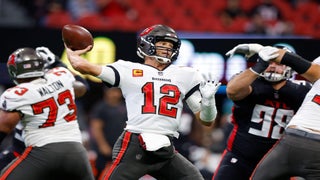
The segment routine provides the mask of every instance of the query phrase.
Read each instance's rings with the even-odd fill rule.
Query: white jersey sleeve
[[[99,77],[104,80],[104,82],[121,89],[126,102],[128,117],[126,129],[135,133],[147,132],[178,136],[177,130],[180,123],[180,118],[183,107],[183,99],[187,99],[197,91],[202,77],[195,69],[188,67],[179,67],[175,65],[170,65],[162,71],[148,65],[121,60],[116,61],[105,68],[110,68],[114,73],[104,73]],[[114,74],[114,80],[102,77],[106,77],[110,74]]]
[[[104,82],[109,83],[107,84],[112,84],[112,86],[115,82],[115,73],[112,68],[111,68],[107,66],[102,66],[102,70],[100,75],[96,76],[99,78]]]
[[[31,82],[20,84],[5,91],[0,98],[0,108],[7,111],[17,111],[23,114],[21,122],[24,127],[23,132],[23,137],[27,146],[42,146],[49,143],[71,141],[81,142],[81,135],[78,124],[76,112],[77,112],[75,101],[73,85],[75,79],[71,72],[67,69],[62,67],[58,67],[53,69],[46,73],[44,78],[39,78]]]
[[[297,112],[293,117],[287,126],[287,127],[293,125],[303,128],[315,129],[316,130],[320,131],[320,125],[319,121],[320,113],[320,80],[317,80],[313,85],[312,87],[305,97],[305,98],[302,104]]]

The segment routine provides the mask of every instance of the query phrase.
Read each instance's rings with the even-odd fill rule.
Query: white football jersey
[[[196,96],[195,100],[198,101],[199,107],[191,107],[194,112],[200,110],[200,103],[201,97],[197,87],[202,79],[201,74],[193,68],[187,67],[181,67],[174,65],[170,65],[162,71],[148,65],[121,60],[118,61],[103,68],[102,72],[98,77],[102,79],[107,84],[121,88],[126,103],[128,119],[126,129],[132,132],[137,133],[145,132],[169,135],[178,137],[178,127],[180,123],[180,119],[183,108],[183,99],[187,99],[191,95]]]
[[[302,128],[307,128],[314,129],[320,131],[320,125],[319,121],[320,113],[320,80],[317,80],[312,86],[312,87],[305,97],[305,98],[302,104],[297,112],[293,117],[289,123],[287,127],[291,125],[295,125]]]
[[[23,83],[8,89],[0,96],[0,108],[6,111],[19,111],[23,114],[21,121],[24,127],[23,132],[23,136],[26,146],[42,146],[49,143],[74,141],[81,142],[81,135],[77,119],[77,115],[73,85],[75,79],[71,72],[65,68],[61,67],[58,67],[51,70],[45,74],[45,78],[40,78],[27,83]]]

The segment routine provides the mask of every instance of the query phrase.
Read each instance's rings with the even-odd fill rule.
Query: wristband
[[[251,67],[250,66],[250,70],[254,73],[258,75],[263,72],[268,68],[269,64],[268,62],[264,61],[263,60],[259,58],[255,65]]]
[[[214,121],[215,117],[216,119],[217,111],[215,103],[215,99],[214,98],[209,100],[210,99],[204,99],[204,98],[200,101],[202,101],[201,104],[200,119],[205,122],[210,122]]]
[[[305,59],[297,55],[292,53],[286,52],[282,58],[281,60],[281,64],[287,65],[289,66],[299,74],[302,74],[306,72],[310,67],[312,63]]]

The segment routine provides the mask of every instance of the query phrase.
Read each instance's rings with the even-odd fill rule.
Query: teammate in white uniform
[[[113,163],[110,169],[106,174],[104,179],[114,179],[118,180],[127,179],[138,179],[146,174],[148,174],[158,179],[175,179],[192,180],[203,179],[199,171],[195,166],[180,154],[174,151],[174,147],[172,143],[172,138],[179,135],[177,131],[180,123],[180,118],[183,106],[183,100],[185,100],[198,119],[205,125],[210,125],[216,117],[217,112],[215,104],[215,94],[220,85],[219,81],[212,81],[212,77],[207,77],[205,80],[198,71],[189,67],[180,67],[170,64],[178,57],[180,45],[180,40],[173,29],[164,25],[155,25],[145,29],[139,36],[137,54],[144,59],[144,64],[137,63],[121,60],[106,66],[101,66],[90,63],[79,56],[88,51],[90,46],[83,50],[74,51],[67,49],[68,58],[73,68],[82,73],[94,75],[102,80],[106,85],[117,87],[121,89],[126,102],[128,117],[127,126],[113,148]]]
[[[293,117],[287,127],[284,135],[268,154],[262,159],[256,168],[251,177],[252,180],[278,180],[293,176],[299,176],[309,180],[313,180],[320,179],[320,125],[319,121],[320,113],[320,67],[319,62],[310,62],[295,54],[283,50],[268,46],[263,48],[259,53],[259,56],[266,61],[273,61],[290,66],[291,67],[309,81],[313,83],[311,90],[307,94],[301,106],[297,112]]]
[[[11,146],[6,147],[0,154],[0,171],[6,166],[14,159],[22,154],[26,147],[25,146],[24,141],[22,137],[23,124],[20,122],[16,125],[14,132],[11,143]],[[47,71],[53,68],[58,67],[66,67],[66,65],[62,62],[61,62],[60,58],[53,53],[46,47],[41,46],[43,47],[37,47],[36,50],[43,58],[45,61],[44,67],[45,71]],[[85,84],[88,89],[89,87],[85,79],[78,75],[74,75],[75,78],[77,83]],[[75,93],[79,96],[83,96],[83,95],[87,90],[85,87],[83,90],[82,88],[83,93]]]
[[[0,143],[6,134],[10,133],[21,120],[23,127],[23,137],[26,147],[22,155],[16,159],[1,171],[1,179],[31,179],[35,180],[40,179],[54,178],[58,179],[62,178],[77,179],[94,179],[84,146],[82,144],[81,135],[76,114],[75,93],[73,85],[75,81],[73,74],[67,69],[63,67],[57,67],[45,73],[44,68],[44,60],[33,48],[20,48],[11,54],[7,63],[9,73],[17,86],[8,89],[0,96]]]

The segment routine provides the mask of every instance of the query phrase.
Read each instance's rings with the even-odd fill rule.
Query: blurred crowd
[[[216,1],[200,0],[196,1],[192,0],[174,0],[166,2],[155,0],[51,0],[34,0],[30,1],[14,0],[0,0],[0,26],[35,26],[55,28],[60,28],[64,25],[70,23],[78,24],[86,27],[91,30],[112,31],[127,31],[134,32],[152,24],[165,24],[175,28],[179,31],[210,32],[217,33],[273,35],[279,36],[286,35],[295,35],[308,36],[318,38],[320,34],[318,31],[320,19],[320,4],[319,0],[230,0]]]

